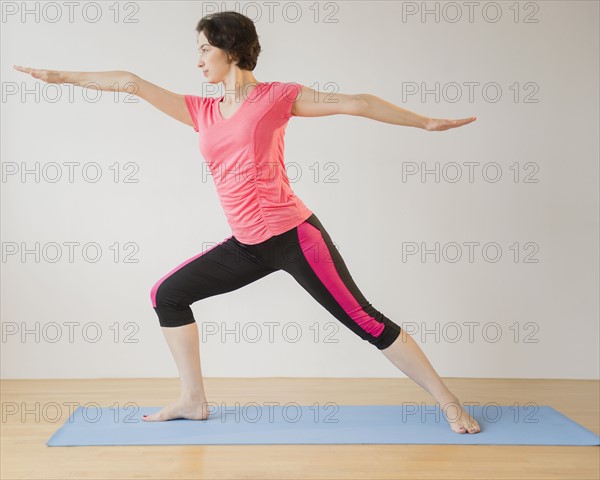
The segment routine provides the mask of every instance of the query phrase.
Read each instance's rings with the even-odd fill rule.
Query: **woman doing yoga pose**
[[[380,350],[393,364],[431,394],[440,405],[453,431],[459,433],[478,433],[479,426],[445,385],[412,337],[368,302],[355,283],[327,231],[317,217],[292,190],[286,173],[283,155],[284,131],[291,117],[315,117],[339,114],[358,116],[392,124],[441,131],[471,123],[476,117],[455,120],[433,119],[410,112],[370,94],[326,94],[296,83],[260,82],[253,75],[261,48],[253,21],[231,10],[204,16],[196,26],[199,55],[198,67],[210,84],[224,84],[225,95],[215,98],[173,93],[126,71],[92,72],[67,72],[14,66],[18,70],[48,83],[71,83],[101,90],[127,92],[133,85],[135,94],[173,118],[193,128],[199,134],[199,148],[210,170],[232,234],[213,247],[186,260],[157,281],[150,291],[151,302],[179,371],[182,389],[179,399],[155,413],[144,417],[145,421],[163,421],[176,418],[205,419],[210,415],[202,379],[198,330],[190,305],[198,300],[236,290],[276,271],[285,270],[318,302],[351,331]]]

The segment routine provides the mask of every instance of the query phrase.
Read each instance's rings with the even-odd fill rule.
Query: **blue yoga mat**
[[[195,420],[177,419],[164,422],[147,422],[141,419],[143,414],[151,414],[163,407],[122,408],[78,407],[46,444],[50,446],[145,445],[306,444],[430,444],[555,445],[600,445],[600,437],[549,406],[464,406],[479,424],[482,430],[475,434],[459,434],[452,432],[438,405],[407,404],[400,406],[385,406],[379,405],[359,406],[328,404],[321,406],[301,406],[294,403],[278,406],[252,404],[243,406],[213,405],[208,420]]]

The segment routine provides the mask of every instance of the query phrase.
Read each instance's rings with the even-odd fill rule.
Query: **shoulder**
[[[221,98],[217,96],[200,96],[192,94],[187,94],[183,95],[186,102],[200,104],[213,102],[217,101]]]
[[[274,87],[277,90],[284,94],[291,96],[297,95],[297,93],[301,90],[302,86],[300,83],[291,81],[289,82],[276,81],[274,82],[270,82]]]
[[[273,97],[286,103],[287,104],[294,104],[299,97],[303,87],[304,86],[297,82],[289,82],[275,81],[273,82],[269,82],[271,90]]]

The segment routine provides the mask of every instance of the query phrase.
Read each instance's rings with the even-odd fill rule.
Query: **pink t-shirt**
[[[313,213],[292,190],[285,170],[284,157],[284,137],[286,126],[291,116],[291,108],[302,86],[296,83],[262,82],[247,88],[251,92],[233,114],[226,118],[221,115],[218,105],[224,97],[215,98],[185,95],[185,101],[194,123],[194,130],[199,133],[199,145],[200,151],[211,172],[223,208],[234,237],[244,244],[256,244],[298,226]]]

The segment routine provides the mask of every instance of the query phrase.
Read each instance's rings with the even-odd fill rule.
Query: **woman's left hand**
[[[428,131],[441,131],[462,126],[470,123],[476,120],[475,116],[467,118],[458,120],[436,119],[430,119],[425,128]]]

